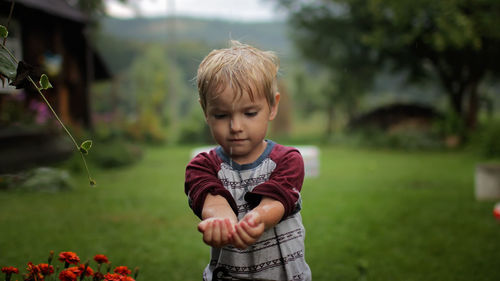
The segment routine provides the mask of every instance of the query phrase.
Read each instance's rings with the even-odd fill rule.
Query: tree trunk
[[[468,107],[467,114],[465,118],[465,123],[467,127],[468,130],[471,131],[475,129],[477,125],[477,119],[479,108],[479,99],[477,91],[478,89],[478,82],[472,82],[468,87]]]
[[[326,139],[329,139],[333,133],[334,121],[334,105],[333,103],[329,103],[326,110],[328,119],[327,120],[327,125],[325,135]]]
[[[459,93],[453,92],[448,92],[448,93],[450,100],[450,104],[452,109],[457,115],[458,116],[462,117],[463,109],[463,104],[462,106],[463,100],[463,95],[460,91]]]

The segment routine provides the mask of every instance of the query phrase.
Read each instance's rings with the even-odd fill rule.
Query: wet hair
[[[213,50],[206,56],[200,64],[197,73],[197,83],[199,96],[201,105],[204,111],[206,111],[207,101],[215,98],[229,86],[235,94],[234,100],[240,97],[245,93],[249,95],[250,99],[253,101],[256,95],[263,95],[267,100],[269,106],[274,106],[275,102],[275,95],[277,91],[277,75],[279,67],[279,61],[277,57],[273,52],[267,51],[263,51],[249,45],[243,44],[237,41],[231,41],[231,45],[229,48]]]

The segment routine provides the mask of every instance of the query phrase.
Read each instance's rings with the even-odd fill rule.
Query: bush
[[[500,121],[493,121],[479,129],[478,138],[476,142],[479,148],[481,155],[487,158],[492,159],[500,159]]]
[[[98,166],[102,168],[111,168],[125,166],[130,165],[138,161],[142,158],[142,150],[139,146],[120,139],[116,139],[111,141],[99,143],[95,143],[90,152],[88,159],[94,163]]]
[[[379,148],[390,148],[410,150],[430,150],[442,148],[442,140],[437,136],[431,133],[418,131],[408,130],[401,131],[390,133],[381,130],[373,129],[365,129],[350,133],[347,138],[349,143],[359,146],[365,146]]]
[[[209,128],[201,114],[194,114],[180,125],[179,136],[177,142],[181,144],[205,144],[213,142]]]
[[[443,118],[439,119],[434,125],[434,131],[438,134],[442,135],[443,137],[452,136],[457,136],[463,138],[466,134],[466,127],[462,118],[455,112],[450,111],[445,114]]]
[[[167,138],[164,127],[160,118],[153,113],[148,111],[141,114],[138,119],[127,123],[124,130],[127,137],[134,141],[144,142],[152,144],[163,144],[167,142]]]

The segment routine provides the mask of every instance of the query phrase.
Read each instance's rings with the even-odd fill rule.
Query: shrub
[[[96,143],[93,148],[93,153],[89,157],[90,160],[97,165],[102,168],[111,168],[125,166],[130,165],[138,161],[142,158],[142,150],[139,146],[121,139],[116,139],[111,141],[99,143]]]
[[[430,150],[437,149],[442,147],[442,142],[439,137],[429,132],[407,130],[389,133],[381,130],[373,129],[367,129],[363,130],[358,130],[349,134],[346,140],[350,143],[359,146],[365,146],[379,148],[390,148],[410,150]]]
[[[487,158],[492,159],[500,159],[500,121],[493,121],[481,128],[478,134],[477,144],[479,148],[481,155]]]
[[[452,136],[457,136],[463,138],[466,134],[466,127],[462,118],[455,112],[450,111],[445,114],[443,118],[439,119],[435,123],[433,128],[436,133],[442,135],[443,137]]]
[[[202,114],[192,114],[192,116],[182,123],[180,127],[179,134],[177,142],[181,144],[201,144],[212,143],[211,134],[209,128],[205,122]]]
[[[126,136],[135,141],[145,142],[153,144],[163,144],[167,141],[167,137],[165,133],[166,128],[164,126],[160,118],[151,112],[148,111],[143,113],[139,116],[137,120],[131,121],[125,124],[125,132]]]

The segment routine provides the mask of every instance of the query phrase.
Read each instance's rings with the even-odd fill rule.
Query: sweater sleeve
[[[285,210],[283,217],[283,219],[294,213],[300,209],[300,190],[301,190],[304,178],[304,163],[299,151],[295,149],[288,149],[286,152],[278,154],[274,161],[277,161],[277,166],[271,174],[269,180],[255,187],[251,192],[247,193],[246,200],[254,204],[256,203],[264,196],[272,198],[282,203]]]
[[[205,153],[200,153],[190,161],[186,168],[185,181],[185,192],[188,197],[189,205],[195,214],[201,219],[201,216],[205,200],[208,193],[215,195],[221,195],[227,200],[233,211],[237,214],[237,206],[232,196],[228,190],[226,190],[217,176],[217,162],[211,158],[215,156]]]

